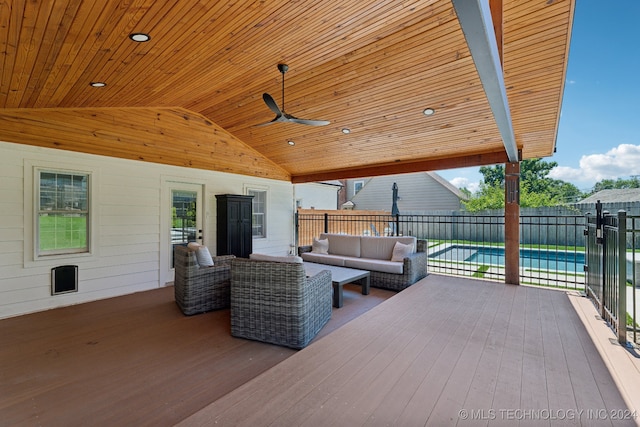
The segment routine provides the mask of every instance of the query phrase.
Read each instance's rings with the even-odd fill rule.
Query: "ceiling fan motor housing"
[[[287,72],[289,68],[287,64],[278,64],[277,66],[279,71],[283,74]]]

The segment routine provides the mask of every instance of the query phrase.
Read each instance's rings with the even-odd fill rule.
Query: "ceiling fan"
[[[284,76],[288,69],[288,65],[284,64],[278,64],[278,69],[282,75],[282,109],[279,108],[272,96],[267,93],[263,93],[263,99],[266,104],[276,115],[274,119],[268,122],[256,126],[263,126],[278,122],[289,122],[314,126],[322,126],[327,125],[331,122],[323,120],[313,120],[297,118],[285,112],[284,107]]]

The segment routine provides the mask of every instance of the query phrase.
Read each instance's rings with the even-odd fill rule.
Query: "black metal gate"
[[[603,319],[609,323],[616,333],[619,343],[627,344],[626,315],[626,211],[619,211],[615,216],[602,210],[602,204],[598,200],[595,215],[587,214],[585,234],[586,238],[586,295],[594,301]]]

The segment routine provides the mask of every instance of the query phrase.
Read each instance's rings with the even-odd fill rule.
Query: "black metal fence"
[[[586,280],[584,267],[586,262],[584,228],[586,218],[582,215],[545,215],[541,216],[521,216],[520,221],[520,283],[574,289],[583,291]]]
[[[627,296],[626,300],[627,310],[627,329],[630,336],[630,340],[636,344],[640,344],[640,314],[638,305],[640,302],[640,216],[627,216],[626,227],[626,234],[627,238],[626,247],[626,286]]]
[[[616,333],[620,343],[639,342],[640,338],[639,333],[637,300],[639,296],[640,261],[637,257],[640,247],[637,243],[640,232],[640,216],[629,216],[622,210],[614,214],[602,210],[602,205],[598,202],[595,215],[587,215],[586,243],[587,249],[587,280],[586,293],[594,302],[604,320],[608,322]]]

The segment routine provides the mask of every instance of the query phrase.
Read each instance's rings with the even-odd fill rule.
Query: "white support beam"
[[[510,162],[519,162],[518,151],[513,129],[500,58],[491,16],[488,0],[452,0],[452,2],[477,70],[502,138],[505,149]]]

